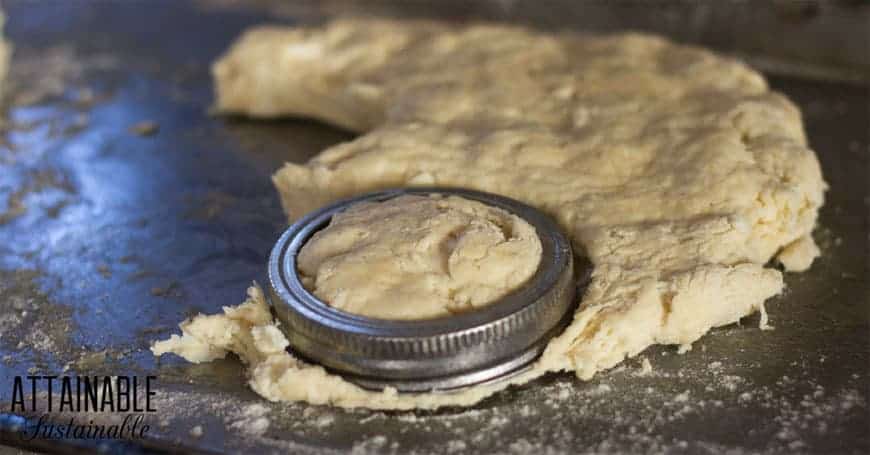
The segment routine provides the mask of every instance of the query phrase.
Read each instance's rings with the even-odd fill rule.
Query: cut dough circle
[[[296,259],[301,280],[307,289],[324,302],[343,311],[373,318],[395,320],[413,320],[437,318],[474,310],[490,304],[524,284],[536,271],[541,260],[542,246],[534,227],[524,220],[501,209],[457,196],[439,196],[404,195],[386,201],[359,203],[334,216],[328,226],[314,234],[301,249]]]

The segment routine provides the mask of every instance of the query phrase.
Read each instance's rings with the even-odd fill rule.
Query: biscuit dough
[[[634,34],[605,35],[549,34],[503,25],[450,26],[432,22],[341,20],[322,28],[256,28],[244,34],[214,66],[218,110],[257,116],[308,115],[364,133],[359,139],[329,148],[304,165],[287,163],[273,178],[290,220],[335,199],[387,187],[422,185],[459,186],[502,194],[525,202],[553,215],[568,233],[576,253],[585,255],[595,268],[570,326],[551,341],[531,372],[510,381],[519,384],[550,371],[570,371],[585,380],[654,344],[680,345],[684,350],[711,328],[732,323],[760,309],[766,299],[782,291],[782,274],[764,265],[777,254],[786,268],[804,269],[819,252],[810,236],[826,189],[816,157],[807,145],[799,110],[783,96],[769,90],[762,76],[739,62],[653,36]],[[250,387],[268,399],[387,409],[427,408],[471,404],[506,386],[506,382],[452,393],[406,394],[364,391],[316,366],[305,364],[281,349],[286,343],[267,314],[260,290],[251,288],[247,302],[220,315],[198,317],[181,325],[184,336],[155,344],[154,353],[175,352],[192,361],[204,361],[232,350],[250,365]]]
[[[329,225],[310,238],[297,255],[297,266],[304,286],[316,296],[332,306],[347,312],[380,319],[407,320],[436,318],[472,310],[489,304],[524,284],[535,272],[540,262],[542,247],[534,227],[522,219],[503,210],[456,196],[447,197],[406,195],[383,202],[358,204],[333,217]]]

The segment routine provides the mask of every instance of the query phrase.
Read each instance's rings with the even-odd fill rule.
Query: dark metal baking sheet
[[[269,9],[199,2],[57,2],[5,2],[10,19],[7,30],[16,47],[0,165],[0,413],[7,412],[12,376],[32,374],[157,375],[159,394],[149,439],[136,446],[105,446],[120,453],[131,449],[216,452],[393,452],[404,453],[761,452],[866,453],[870,448],[867,400],[870,381],[870,292],[868,288],[868,176],[870,91],[866,83],[837,81],[774,71],[769,80],[803,108],[809,137],[831,186],[816,235],[824,253],[809,273],[786,275],[787,291],[767,304],[775,330],[762,333],[756,316],[706,336],[683,356],[668,346],[645,351],[653,372],[643,373],[639,357],[588,382],[557,374],[500,394],[472,408],[421,412],[377,412],[264,402],[244,386],[243,372],[235,358],[194,366],[175,358],[154,359],[147,350],[150,341],[177,332],[176,322],[198,312],[211,313],[240,302],[250,281],[263,278],[267,256],[285,221],[268,176],[284,161],[303,161],[329,145],[351,138],[350,134],[305,120],[253,121],[210,117],[206,111],[212,97],[207,65],[247,26],[269,20]],[[6,444],[71,453],[80,451],[68,440],[22,442],[0,419],[0,437]],[[316,20],[320,10],[306,3],[282,14],[279,21]],[[129,130],[146,120],[157,128],[148,135]],[[855,74],[858,62],[822,74]],[[603,30],[625,22],[601,16]],[[117,414],[91,415],[96,421],[113,421]]]

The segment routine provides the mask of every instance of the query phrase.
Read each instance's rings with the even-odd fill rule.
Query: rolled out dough
[[[542,253],[542,247],[534,227],[524,220],[503,210],[456,196],[447,197],[407,195],[383,202],[358,204],[333,217],[329,225],[310,238],[297,255],[297,267],[305,287],[316,296],[332,306],[347,312],[380,319],[404,320],[427,319],[465,312],[485,306],[524,284],[536,272]]]
[[[586,255],[595,268],[570,327],[553,339],[531,372],[510,381],[519,384],[550,371],[571,371],[585,380],[656,343],[688,346],[713,327],[729,324],[761,308],[765,300],[783,290],[781,272],[763,265],[782,250],[784,266],[804,270],[819,252],[810,238],[825,189],[818,162],[806,142],[798,109],[782,96],[769,90],[762,76],[742,64],[698,48],[674,44],[655,36],[628,34],[600,36],[541,33],[511,26],[479,25],[456,27],[431,22],[342,20],[321,28],[256,28],[246,32],[214,66],[218,110],[260,117],[287,115],[311,116],[364,133],[356,140],[329,148],[305,165],[287,163],[273,178],[290,220],[337,198],[386,187],[432,185],[467,187],[511,196],[552,214],[569,234],[576,252]],[[447,405],[470,405],[508,385],[504,383],[452,393],[422,394],[365,391],[285,352],[286,341],[269,315],[260,291],[255,286],[242,306],[225,309],[224,315],[200,316],[181,324],[183,336],[154,344],[153,353],[175,352],[196,363],[236,352],[250,367],[250,387],[268,399],[387,409],[430,408]]]

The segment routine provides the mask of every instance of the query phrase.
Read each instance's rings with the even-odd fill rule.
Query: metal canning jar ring
[[[401,392],[421,392],[454,389],[503,379],[527,368],[543,351],[550,338],[561,332],[571,319],[575,293],[573,257],[570,243],[554,221],[536,209],[512,199],[488,193],[455,188],[409,188],[377,192],[337,202],[308,214],[287,229],[273,248],[268,265],[271,304],[294,353],[308,361],[319,364],[350,381],[368,389],[394,388]],[[487,306],[466,313],[425,320],[390,320],[370,318],[341,311],[318,299],[303,286],[297,273],[296,258],[299,251],[313,234],[326,226],[334,215],[359,202],[378,202],[409,194],[418,195],[442,194],[458,196],[502,209],[523,219],[535,228],[542,245],[541,261],[536,272],[524,285]]]

